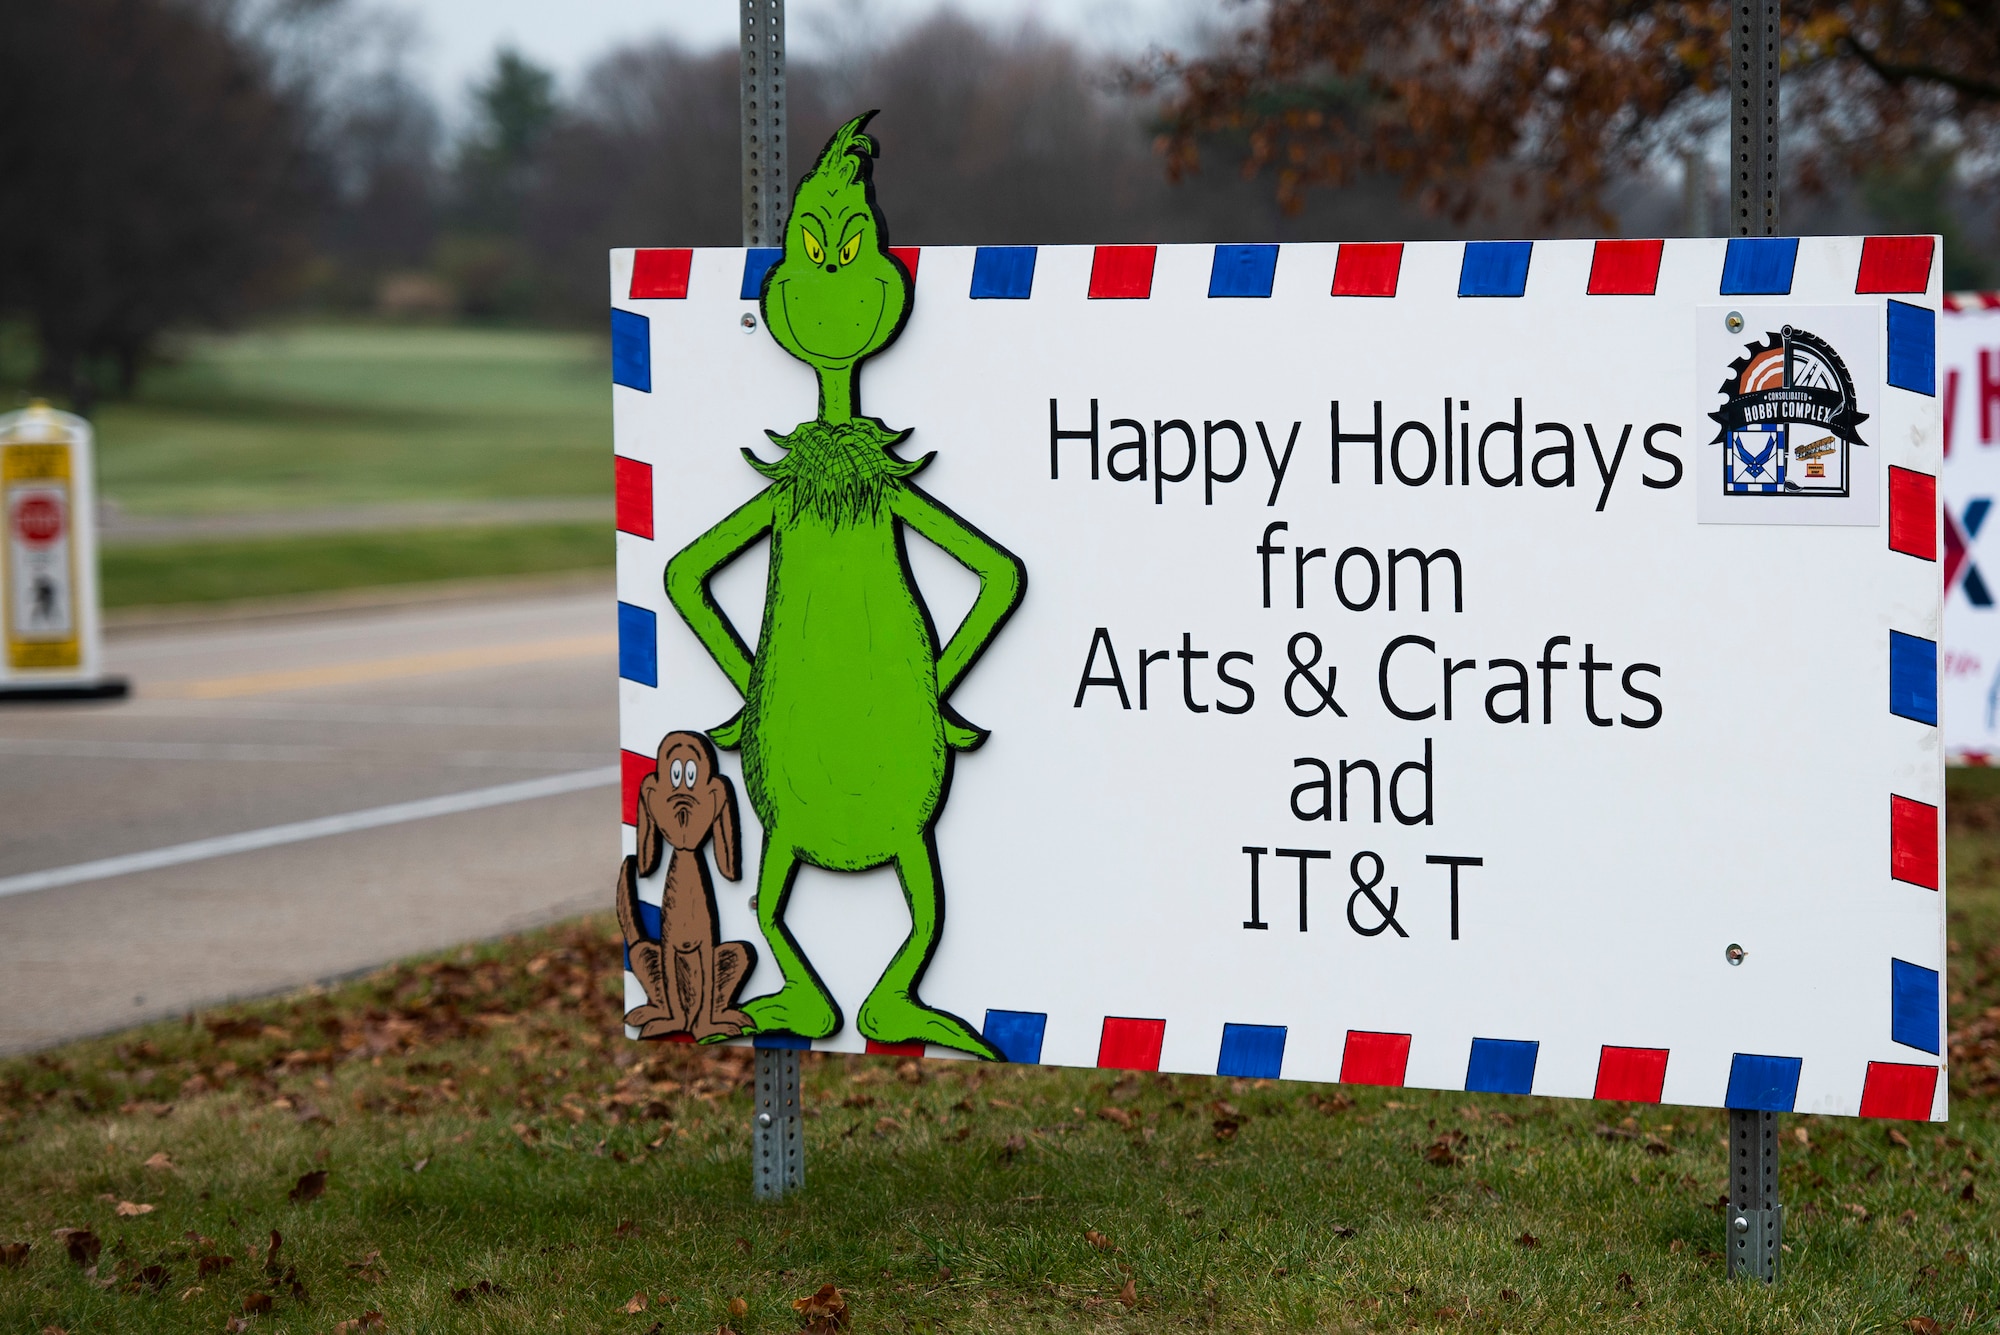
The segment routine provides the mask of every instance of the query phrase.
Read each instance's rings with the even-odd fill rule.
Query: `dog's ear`
[[[662,835],[652,810],[652,800],[660,782],[657,772],[641,781],[637,803],[638,835],[637,848],[638,870],[641,875],[651,875],[658,867],[661,855]]]
[[[738,881],[741,877],[741,850],[740,819],[734,785],[727,776],[712,772],[709,784],[716,811],[712,829],[714,854],[717,868],[728,881]]]

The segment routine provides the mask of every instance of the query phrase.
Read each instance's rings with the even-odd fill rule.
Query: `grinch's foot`
[[[754,999],[743,1004],[740,1009],[750,1022],[744,1033],[790,1033],[806,1039],[826,1038],[840,1029],[842,1020],[839,1010],[828,997],[804,985],[788,984],[775,994]]]
[[[948,1013],[929,1008],[906,996],[872,996],[864,1002],[857,1017],[857,1024],[864,1036],[877,1042],[895,1044],[922,1042],[948,1047],[990,1060],[1003,1060],[1002,1055],[960,1019]]]

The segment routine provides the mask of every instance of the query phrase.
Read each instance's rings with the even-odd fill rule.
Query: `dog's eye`
[[[670,779],[672,788],[680,788],[683,770],[683,763],[679,760],[674,760],[670,767]]]

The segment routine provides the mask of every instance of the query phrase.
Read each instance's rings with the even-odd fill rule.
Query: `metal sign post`
[[[1778,0],[1733,0],[1731,107],[1731,233],[1739,237],[1778,235],[1780,34]],[[1777,1282],[1782,1252],[1783,1209],[1778,1192],[1779,1115],[1773,1111],[1731,1108],[1729,1141],[1730,1167],[1726,1254],[1730,1278]]]
[[[784,65],[784,0],[740,0],[740,100],[742,155],[742,234],[745,247],[782,246],[786,209],[786,85]],[[753,1196],[773,1201],[803,1187],[803,1129],[799,1053],[795,1048],[758,1046],[755,1053],[756,1098],[753,1125]]]

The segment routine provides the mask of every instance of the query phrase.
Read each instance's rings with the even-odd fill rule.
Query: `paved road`
[[[417,951],[495,935],[606,904],[616,859],[616,661],[613,598],[608,575],[599,589],[118,633],[106,643],[111,668],[133,678],[137,697],[124,703],[0,707],[0,1052],[36,1047],[220,1001],[331,978]],[[286,827],[354,813],[363,827],[329,835]],[[131,856],[163,865],[109,877],[89,864]],[[424,800],[471,793],[446,815]],[[261,838],[275,846],[213,854]]]

